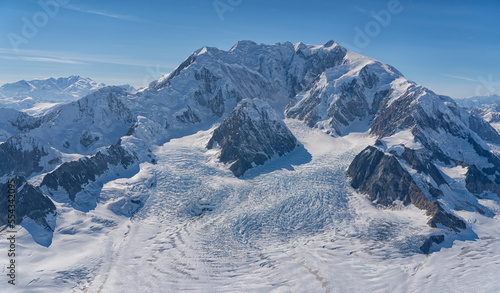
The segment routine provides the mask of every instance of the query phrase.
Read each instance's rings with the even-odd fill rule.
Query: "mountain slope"
[[[36,117],[33,117],[25,113],[16,110],[4,108],[0,108],[0,142],[4,142],[10,137],[14,135],[22,133],[38,127],[42,124],[42,120]]]
[[[235,176],[240,177],[249,169],[258,165],[262,165],[267,161],[276,156],[282,156],[296,148],[297,144],[296,139],[272,108],[266,103],[258,99],[254,99],[250,101],[246,100],[236,107],[214,132],[212,137],[208,143],[206,148],[210,149],[220,146],[220,151],[219,160],[223,163],[231,164],[229,168]]]
[[[118,141],[120,137],[124,136],[135,121],[134,117],[131,111],[127,108],[119,97],[127,95],[126,91],[117,87],[105,87],[77,101],[57,107],[42,117],[44,121],[43,125],[28,132],[31,136],[46,140],[54,147],[65,152],[73,153],[88,154],[94,153],[96,149],[114,144]]]

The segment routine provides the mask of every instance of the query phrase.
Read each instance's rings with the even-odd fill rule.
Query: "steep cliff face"
[[[212,137],[208,143],[207,148],[211,149],[217,146],[220,150],[219,161],[230,165],[229,169],[238,177],[242,176],[246,171],[256,166],[261,165],[274,157],[282,156],[295,149],[298,143],[296,139],[272,108],[266,103],[258,99],[251,100],[253,101],[246,100],[236,107],[214,132]]]
[[[17,111],[13,109],[4,108],[0,108],[0,143],[5,141],[12,136],[31,130],[40,126],[43,122],[43,120],[37,117],[33,117],[25,113]]]
[[[466,229],[466,225],[464,221],[445,210],[435,197],[433,201],[425,195],[423,190],[416,184],[409,172],[402,167],[398,160],[397,153],[388,154],[375,147],[371,146],[365,149],[353,160],[348,169],[347,173],[351,180],[352,186],[360,192],[368,195],[369,199],[376,204],[385,207],[389,207],[399,202],[406,206],[412,204],[416,207],[425,211],[429,218],[428,223],[431,227],[438,228],[440,225],[451,229],[457,232]],[[435,195],[440,196],[440,190],[429,185],[427,190],[428,194],[435,190],[439,192]],[[430,250],[430,244],[426,242],[421,248],[427,254]],[[401,155],[399,159],[406,160]],[[419,172],[425,172],[421,168]]]
[[[46,187],[49,193],[62,190],[66,193],[70,200],[75,201],[78,193],[85,189],[87,185],[97,182],[101,176],[121,168],[126,169],[137,161],[137,155],[127,152],[120,144],[116,144],[109,147],[105,150],[97,152],[94,156],[85,157],[78,160],[65,163],[61,165],[56,169],[46,175],[41,183],[40,187]],[[89,205],[93,206],[97,203],[90,202]],[[98,197],[93,200],[98,202]]]
[[[435,164],[443,163],[448,166],[460,166],[470,169],[466,177],[485,178],[481,180],[468,180],[467,189],[474,194],[481,194],[480,190],[487,190],[495,192],[496,188],[492,186],[493,182],[500,182],[500,160],[487,143],[499,144],[500,136],[490,125],[476,115],[469,113],[455,104],[450,98],[436,95],[431,91],[418,87],[414,87],[389,106],[384,108],[377,113],[371,128],[371,133],[381,138],[386,138],[397,136],[397,132],[406,129],[411,133],[407,138],[406,144],[412,144],[416,146],[414,152],[418,153],[426,166],[430,166],[431,170],[420,170],[413,165],[413,169],[431,175],[436,183],[443,184],[443,178],[436,178],[438,174]]]
[[[46,221],[46,217],[50,214],[55,214],[56,208],[52,201],[37,188],[27,182],[24,177],[16,176],[9,179],[14,181],[14,185],[16,186],[15,193],[16,197],[15,198],[16,224],[22,224],[25,217],[29,217],[36,222],[41,225],[49,227]],[[0,190],[4,196],[0,197],[0,204],[4,207],[8,207],[8,197],[5,195],[9,194],[9,183],[5,182],[0,184]],[[7,208],[5,208],[0,211],[0,225],[4,225],[7,224]]]
[[[21,134],[10,137],[6,142],[0,144],[0,176],[18,176],[29,177],[35,173],[39,173],[50,170],[56,166],[60,161],[59,154],[48,145],[32,137],[22,134]]]
[[[24,226],[32,235],[35,242],[44,246],[49,246],[52,241],[52,236],[55,226],[55,221],[57,214],[56,208],[52,201],[37,188],[27,182],[25,178],[20,176],[9,177],[10,183],[14,183],[15,187],[15,197],[14,202],[10,202],[8,197],[9,191],[13,187],[6,181],[0,184],[0,191],[4,196],[0,196],[0,205],[6,208],[0,209],[0,225],[7,225],[9,213],[7,208],[9,204],[13,204],[15,208],[15,224]]]
[[[467,109],[472,115],[470,116],[475,116],[480,118],[485,121],[498,132],[500,132],[500,104],[497,103],[500,102],[500,97],[496,96],[490,100],[488,96],[488,104],[483,104],[477,103],[479,104],[472,103]],[[484,128],[489,128],[488,126]]]

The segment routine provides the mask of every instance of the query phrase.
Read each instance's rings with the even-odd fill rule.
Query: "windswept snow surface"
[[[16,291],[6,285],[0,287],[1,292],[308,292],[493,292],[500,288],[500,207],[496,201],[485,198],[481,202],[497,212],[495,217],[486,217],[477,213],[459,212],[480,237],[474,241],[455,241],[454,246],[426,256],[418,252],[425,236],[432,232],[424,212],[412,206],[383,210],[377,209],[364,196],[356,194],[349,185],[345,170],[356,154],[375,140],[364,133],[352,133],[347,136],[334,138],[294,120],[286,120],[287,125],[304,147],[249,171],[240,180],[216,160],[216,151],[204,148],[214,129],[170,141],[153,149],[157,162],[141,164],[139,173],[128,179],[121,178],[105,184],[101,192],[102,204],[85,214],[58,202],[59,214],[52,244],[49,248],[36,245],[24,228],[19,232],[17,262],[18,266]],[[129,196],[145,206],[131,218],[118,215],[110,211],[116,204],[117,194]],[[2,252],[0,261],[7,264],[7,256]]]

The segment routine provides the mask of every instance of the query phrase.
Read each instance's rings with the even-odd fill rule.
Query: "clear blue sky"
[[[426,86],[441,94],[463,97],[479,94],[500,94],[500,1],[418,0],[311,0],[305,1],[283,0],[276,1],[248,0],[206,0],[202,1],[130,0],[113,1],[99,0],[40,0],[44,3],[56,1],[62,3],[57,9],[49,5],[48,13],[44,11],[37,0],[0,0],[0,84],[25,79],[79,75],[109,84],[129,83],[139,88],[164,73],[170,72],[193,51],[204,46],[212,46],[227,50],[238,40],[246,39],[262,43],[273,43],[285,41],[323,44],[332,39],[349,48],[395,66],[408,78]],[[390,16],[390,22],[386,17],[377,23],[371,11]],[[26,20],[35,27],[37,31],[29,30]],[[219,11],[213,6],[218,3]]]

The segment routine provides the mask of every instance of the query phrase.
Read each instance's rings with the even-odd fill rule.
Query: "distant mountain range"
[[[491,95],[489,96],[478,96],[462,99],[456,99],[455,101],[461,106],[466,108],[470,112],[486,121],[492,126],[500,133],[500,96],[496,95]]]
[[[23,80],[13,83],[4,84],[0,88],[0,107],[12,108],[18,110],[31,114],[39,115],[47,112],[58,104],[71,102],[83,97],[107,85],[98,83],[89,78],[85,78],[78,76],[71,76],[69,77],[37,79],[28,81]],[[131,85],[124,85],[119,86],[129,91],[135,92],[136,90]]]
[[[491,95],[489,96],[477,96],[461,99],[455,99],[456,103],[462,107],[485,107],[497,104],[500,104],[500,96],[496,95]]]

